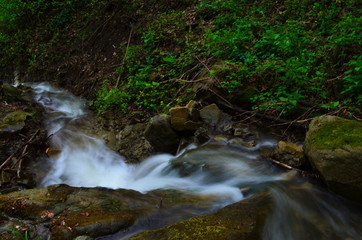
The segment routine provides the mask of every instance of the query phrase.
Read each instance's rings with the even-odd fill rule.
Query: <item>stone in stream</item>
[[[215,239],[244,240],[251,240],[262,239],[263,230],[267,214],[271,211],[272,205],[271,195],[264,193],[262,193],[228,206],[210,215],[193,217],[189,219],[158,230],[144,232],[134,237],[130,238],[130,240],[176,240],[180,239],[184,240],[205,239],[211,240]]]
[[[174,107],[170,109],[171,124],[174,129],[178,131],[194,131],[198,129],[203,124],[199,121],[200,115],[199,111],[194,107],[198,104],[194,101],[190,101],[186,106],[180,107]]]
[[[218,108],[216,104],[212,104],[205,107],[200,110],[200,115],[202,119],[207,125],[216,126],[219,122],[220,121],[223,114],[221,110]]]
[[[277,148],[272,155],[274,159],[293,167],[299,168],[302,167],[305,163],[303,148],[303,147],[290,142],[280,141],[278,144]]]
[[[2,97],[8,101],[12,102],[13,101],[28,102],[32,101],[32,97],[31,93],[32,89],[31,88],[26,86],[20,85],[17,87],[15,87],[9,84],[2,84],[4,85],[0,85],[0,95],[2,95]]]
[[[152,118],[150,122],[145,131],[145,136],[152,146],[156,152],[159,152],[175,154],[178,148],[180,139],[176,131],[172,128],[170,120],[170,116],[162,114]]]
[[[312,120],[307,133],[304,145],[304,150],[307,157],[314,168],[319,171],[327,184],[328,188],[334,192],[343,196],[357,201],[362,202],[362,123],[357,121],[348,120],[333,116],[321,116]]]
[[[0,123],[0,136],[10,133],[13,133],[19,131],[23,129],[25,125],[25,121],[27,117],[31,116],[31,114],[23,111],[16,111],[6,115],[2,121]]]
[[[9,226],[18,226],[24,229],[27,229],[31,239],[41,237],[41,239],[64,240],[73,239],[78,236],[84,235],[92,237],[96,237],[113,234],[119,231],[124,230],[131,226],[137,221],[158,213],[161,210],[157,207],[162,199],[162,211],[171,210],[178,207],[191,205],[202,208],[210,208],[213,200],[212,198],[201,197],[175,190],[155,190],[145,194],[132,190],[119,189],[115,190],[103,188],[78,188],[65,185],[54,185],[49,187],[15,192],[5,195],[0,195],[0,229],[9,228]],[[5,233],[0,232],[0,239],[14,239],[12,238],[5,238]]]
[[[147,127],[146,123],[136,123],[138,124],[128,125],[123,129],[117,137],[119,141],[116,141],[117,150],[121,155],[125,157],[127,162],[135,163],[140,162],[152,154],[153,149],[149,141],[144,137],[144,132]]]

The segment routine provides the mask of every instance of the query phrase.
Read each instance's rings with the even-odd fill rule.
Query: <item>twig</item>
[[[13,158],[17,151],[15,152],[8,157],[2,164],[0,167],[0,170]]]
[[[272,162],[278,165],[288,169],[290,170],[294,168],[290,166],[279,161],[275,160],[272,159]]]
[[[18,162],[19,162],[18,168],[17,171],[17,177],[20,178],[20,176],[22,165],[23,160],[26,155],[28,155],[28,153],[27,153],[23,155],[22,155]]]

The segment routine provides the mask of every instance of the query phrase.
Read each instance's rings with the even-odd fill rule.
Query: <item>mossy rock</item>
[[[303,166],[305,163],[304,155],[302,146],[300,146],[290,142],[280,141],[278,144],[277,148],[272,155],[274,159],[275,159],[290,166],[299,168]]]
[[[12,133],[20,130],[24,128],[25,124],[25,121],[28,116],[31,116],[31,114],[23,111],[17,111],[10,113],[4,117],[4,118],[0,123],[0,136],[5,133]]]
[[[340,148],[343,146],[358,147],[362,147],[362,123],[357,121],[349,120],[337,117],[331,116],[322,116],[324,117],[315,118],[309,127],[309,135],[313,135],[310,144],[314,147],[321,150],[332,150]]]
[[[40,236],[44,239],[60,240],[69,240],[81,235],[86,235],[92,237],[97,237],[112,234],[130,227],[137,221],[159,213],[161,206],[163,210],[170,210],[184,206],[194,206],[198,208],[207,209],[214,205],[216,200],[209,197],[202,197],[174,190],[156,190],[143,194],[134,190],[118,189],[116,190],[104,188],[80,188],[63,185],[55,185],[45,188],[33,189],[21,191],[13,192],[6,195],[0,195],[0,224],[15,222],[26,222],[30,227],[32,231],[38,227],[40,223],[47,226],[48,235]]]
[[[322,176],[330,189],[336,193],[353,200],[362,201],[362,133],[362,124],[361,122],[344,119],[332,116],[323,116],[314,119],[309,126],[304,145],[304,150],[307,157],[312,165]]]
[[[270,195],[265,193],[254,195],[253,197],[228,206],[211,215],[194,217],[184,221],[159,230],[149,231],[143,233],[137,236],[130,238],[132,240],[186,240],[218,240],[222,239],[237,240],[251,240],[262,239],[262,234],[267,214],[271,210],[272,202]]]
[[[9,84],[4,84],[0,86],[1,91],[6,98],[12,100],[16,100],[20,98],[22,93],[22,91],[16,87],[13,86]]]

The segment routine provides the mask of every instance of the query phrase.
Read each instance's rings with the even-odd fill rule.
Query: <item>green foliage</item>
[[[343,78],[345,82],[345,86],[344,84],[345,89],[341,92],[342,94],[346,93],[351,94],[351,95],[356,97],[356,99],[360,102],[362,102],[362,55],[358,56],[354,56],[356,57],[350,61],[345,65],[351,68],[345,72],[346,76]]]
[[[74,31],[74,37],[84,41],[100,33],[104,34],[103,29],[120,15],[128,15],[122,19],[122,26],[132,26],[131,42],[120,42],[119,66],[116,71],[116,77],[107,79],[99,86],[95,105],[100,113],[109,109],[117,109],[124,112],[140,109],[150,111],[161,111],[170,104],[182,103],[195,96],[192,85],[206,69],[210,77],[217,79],[221,90],[226,94],[231,95],[249,87],[255,89],[256,95],[252,93],[253,108],[275,114],[292,114],[300,108],[298,101],[308,101],[327,109],[345,108],[359,114],[361,105],[362,51],[362,10],[361,2],[356,0],[339,1],[335,0],[300,0],[273,1],[269,0],[254,1],[248,0],[212,0],[152,1],[138,0],[125,3],[112,0],[54,0],[50,1],[42,0],[27,1],[17,0],[0,0],[0,50],[2,57],[0,66],[5,67],[10,63],[16,65],[25,64],[31,71],[50,62],[59,62],[72,54],[67,52],[67,37],[65,33]],[[54,53],[54,46],[65,50],[61,53]],[[116,6],[123,10],[115,14],[112,10]],[[103,25],[89,27],[97,22]],[[104,9],[103,13],[94,9]],[[142,24],[135,24],[135,20]]]
[[[299,107],[297,101],[305,99],[315,103],[319,103],[332,109],[338,107],[340,102],[346,103],[348,98],[355,99],[357,104],[361,102],[361,40],[362,25],[360,4],[356,1],[341,2],[337,1],[321,1],[317,3],[309,0],[298,2],[291,0],[287,1],[283,4],[266,0],[259,2],[228,0],[224,1],[217,1],[203,0],[196,8],[198,12],[205,20],[212,19],[213,26],[206,30],[206,36],[204,44],[210,54],[220,59],[226,59],[243,63],[241,68],[242,73],[234,74],[240,77],[226,76],[221,83],[221,87],[226,88],[229,92],[248,84],[256,86],[260,89],[260,94],[252,98],[255,103],[254,109],[282,112],[286,114]],[[333,82],[329,79],[340,79],[343,75],[344,89],[340,89],[337,81]],[[341,92],[337,100],[335,94],[336,90]],[[323,104],[327,98],[331,103]],[[348,97],[345,93],[349,93]]]
[[[182,104],[189,100],[192,94],[184,83],[186,80],[182,78],[185,72],[192,68],[195,61],[195,54],[199,51],[192,39],[196,36],[190,36],[186,26],[185,11],[171,11],[166,13],[160,13],[156,19],[152,19],[146,27],[140,30],[142,33],[140,38],[142,41],[142,45],[132,45],[127,50],[127,44],[121,45],[121,51],[126,57],[123,64],[117,69],[120,81],[118,86],[112,89],[107,85],[103,85],[97,95],[98,97],[96,105],[99,113],[108,109],[120,109],[125,112],[127,111],[141,109],[153,112],[164,111],[165,107],[173,103]],[[170,49],[170,45],[183,50]],[[187,95],[179,97],[183,92]],[[123,95],[120,98],[120,91]]]
[[[95,104],[96,109],[97,107],[98,113],[100,113],[106,110],[111,110],[118,109],[122,112],[126,112],[127,110],[128,105],[127,104],[131,97],[131,95],[124,91],[122,91],[117,88],[112,88],[109,84],[109,83],[105,81],[104,80],[103,85],[97,93],[97,100]]]

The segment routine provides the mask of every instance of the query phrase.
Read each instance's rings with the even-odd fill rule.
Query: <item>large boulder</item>
[[[145,135],[146,139],[150,142],[155,151],[159,152],[175,154],[178,148],[180,139],[178,135],[172,127],[171,125],[170,116],[163,114],[153,117],[151,120],[145,131]]]
[[[128,125],[122,130],[118,136],[117,146],[117,150],[120,154],[126,158],[127,162],[136,163],[140,162],[152,154],[153,149],[151,145],[144,135],[144,132],[147,126],[145,123],[136,123],[138,124]]]
[[[262,193],[250,198],[228,206],[211,215],[194,217],[184,221],[159,230],[148,231],[129,239],[134,240],[172,240],[181,239],[185,240],[206,239],[252,240],[262,239],[262,235],[267,213],[271,211],[272,202],[270,194]]]
[[[348,120],[332,116],[321,116],[313,120],[310,125],[306,137],[304,145],[304,150],[307,157],[311,163],[320,173],[324,179],[330,190],[345,197],[362,202],[362,127],[362,123],[357,121]]]
[[[11,235],[1,230],[10,229],[20,229],[22,232],[27,230],[30,235],[30,239],[36,239],[67,240],[73,239],[78,236],[84,236],[97,237],[115,233],[128,228],[138,221],[154,214],[161,214],[160,208],[165,211],[181,208],[184,206],[193,206],[197,208],[210,208],[213,203],[211,199],[181,192],[176,190],[155,190],[145,194],[132,190],[119,189],[115,190],[103,188],[78,188],[65,185],[54,185],[49,187],[14,192],[6,195],[0,195],[0,237],[2,239],[15,239]]]
[[[205,123],[209,125],[216,126],[219,122],[220,121],[223,114],[221,110],[218,108],[216,104],[212,104],[205,107],[200,110],[200,115],[202,119]]]

